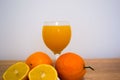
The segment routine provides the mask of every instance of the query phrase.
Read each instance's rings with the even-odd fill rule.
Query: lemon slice
[[[37,66],[30,71],[28,76],[29,78],[29,80],[57,80],[57,72],[53,66],[46,64],[41,64]]]
[[[28,65],[23,62],[18,62],[12,65],[4,72],[3,77],[4,80],[26,80],[27,79],[27,75],[30,69]]]

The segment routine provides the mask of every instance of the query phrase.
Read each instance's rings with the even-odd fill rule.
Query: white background
[[[53,55],[51,51],[47,48],[43,42],[41,34],[42,36],[42,26],[44,21],[59,20],[65,20],[70,22],[72,29],[72,38],[70,44],[66,47],[62,53],[62,54],[66,52],[74,52],[80,55],[84,58],[120,58],[120,0],[0,0],[0,60],[8,60],[13,59],[11,60],[16,60],[24,59],[34,52],[38,51],[42,51],[45,52],[52,57],[53,57]]]

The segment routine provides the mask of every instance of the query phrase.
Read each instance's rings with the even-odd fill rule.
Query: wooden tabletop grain
[[[94,71],[90,70],[92,69],[87,69],[87,72],[84,77],[84,80],[120,80],[120,58],[115,59],[117,58],[113,59],[85,59],[86,65],[87,66],[91,66],[96,70]],[[19,61],[13,60],[0,60],[0,80],[2,80],[2,76],[6,69],[11,65]]]

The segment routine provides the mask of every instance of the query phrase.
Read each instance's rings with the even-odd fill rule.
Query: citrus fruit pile
[[[52,60],[46,53],[42,52],[36,52],[32,54],[24,61],[26,62],[18,62],[12,65],[4,72],[3,77],[4,80],[60,80],[58,79],[63,80],[82,80],[86,72],[86,68],[90,68],[93,69],[93,68],[89,66],[87,67],[85,67],[85,63],[81,56],[78,55],[78,54],[71,52],[69,52],[65,53],[58,57],[58,58],[55,63],[54,65],[52,61]]]

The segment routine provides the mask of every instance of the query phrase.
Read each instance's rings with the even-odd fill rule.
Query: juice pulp
[[[71,35],[71,30],[70,25],[61,25],[63,26],[57,25],[59,26],[55,25],[51,26],[50,25],[46,25],[44,26],[43,27],[43,31],[42,29],[43,32],[42,33],[43,39],[47,47],[53,51],[55,53],[53,54],[58,54],[59,52],[59,55],[61,51],[67,46],[70,41]]]

